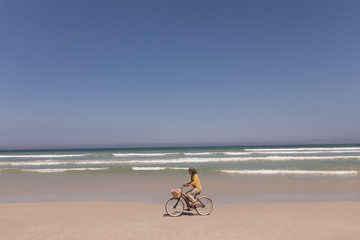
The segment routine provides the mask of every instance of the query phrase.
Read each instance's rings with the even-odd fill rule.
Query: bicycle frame
[[[187,207],[188,208],[190,208],[194,206],[189,203],[191,202],[190,199],[184,194],[183,193],[181,190],[181,195],[178,199],[178,200],[175,205],[174,207],[176,208],[178,204],[182,197],[182,200],[183,198]],[[204,207],[203,203],[198,199],[197,200],[199,204],[201,204],[202,207]],[[179,188],[182,190],[183,188],[184,187]]]

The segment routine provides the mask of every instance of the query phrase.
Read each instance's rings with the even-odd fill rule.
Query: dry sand
[[[170,217],[165,214],[164,206],[146,203],[132,202],[52,202],[47,203],[20,203],[0,204],[0,240],[24,239],[39,240],[44,239],[48,240],[63,239],[89,240],[112,239],[204,239],[257,239],[261,240],[272,239],[280,240],[285,239],[295,240],[300,239],[343,240],[360,239],[360,202],[297,203],[256,203],[215,206],[212,214],[208,216],[200,216],[195,213],[184,214],[179,217]]]

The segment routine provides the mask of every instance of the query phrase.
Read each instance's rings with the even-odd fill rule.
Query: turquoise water
[[[360,145],[310,145],[308,146],[283,146],[209,147],[157,148],[106,149],[56,150],[8,151],[0,151],[0,174],[30,172],[41,174],[59,174],[69,172],[77,173],[86,172],[125,172],[132,173],[143,171],[158,173],[165,172],[183,172],[190,166],[197,167],[201,172],[223,174],[230,176],[247,175],[286,175],[358,177],[360,169]]]

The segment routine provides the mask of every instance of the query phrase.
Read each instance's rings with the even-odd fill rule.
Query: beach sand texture
[[[360,202],[300,203],[262,203],[240,204],[216,206],[212,214],[208,216],[200,216],[195,213],[186,213],[178,217],[169,217],[165,212],[163,205],[135,202],[53,202],[51,203],[17,203],[0,205],[0,239],[14,240],[27,239],[49,240],[62,239],[97,239],[181,239],[185,238],[196,239],[305,239],[340,240],[338,239],[356,240],[360,238]]]

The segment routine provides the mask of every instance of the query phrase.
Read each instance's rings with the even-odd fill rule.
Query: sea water
[[[14,151],[0,151],[0,174],[30,172],[40,174],[54,174],[90,172],[133,173],[141,171],[151,171],[155,173],[169,173],[184,172],[191,166],[195,167],[204,174],[215,174],[231,176],[248,175],[258,176],[265,175],[278,176],[282,175],[305,176],[359,177],[360,165],[360,145],[309,145],[307,146],[243,146],[209,147],[145,148],[93,149],[49,150]]]

